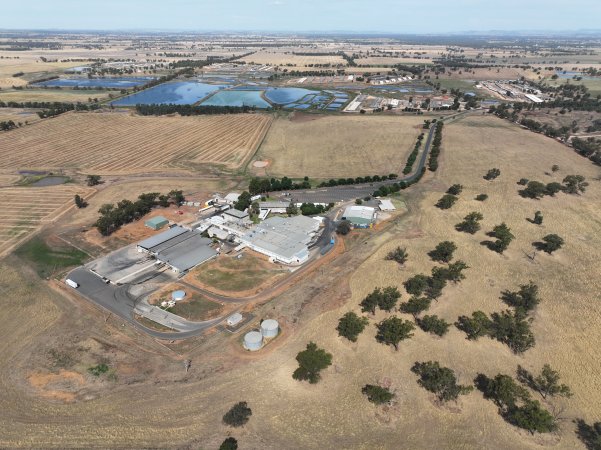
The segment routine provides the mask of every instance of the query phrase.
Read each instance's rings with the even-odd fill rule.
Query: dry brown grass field
[[[492,117],[465,119],[445,127],[439,171],[404,193],[410,212],[379,231],[358,231],[348,238],[348,251],[327,266],[255,312],[258,317],[278,317],[283,331],[278,339],[254,356],[240,350],[241,335],[218,333],[175,347],[176,354],[90,307],[83,300],[60,296],[39,281],[14,256],[0,263],[1,306],[0,351],[0,447],[139,447],[216,448],[229,433],[239,440],[241,448],[294,449],[352,448],[361,449],[435,448],[488,449],[561,449],[584,448],[575,436],[573,418],[584,418],[588,423],[601,420],[598,368],[601,364],[601,309],[597,298],[601,284],[596,254],[601,245],[599,169],[561,144]],[[414,337],[400,344],[399,352],[375,342],[375,323],[389,314],[379,312],[355,344],[336,336],[337,319],[349,310],[359,311],[358,302],[376,286],[399,285],[413,274],[428,272],[434,264],[426,254],[440,241],[450,239],[459,245],[455,256],[471,265],[462,284],[448,287],[429,311],[450,321],[478,309],[488,312],[504,309],[498,294],[532,278],[541,288],[542,301],[533,314],[537,346],[518,357],[501,344],[484,337],[473,343],[454,327],[441,339],[416,330]],[[458,403],[439,407],[408,370],[414,362],[432,359],[455,370],[461,383],[469,383],[478,372],[514,374],[518,363],[533,371],[549,362],[574,390],[574,398],[550,402],[564,408],[559,433],[532,436],[505,423],[494,405],[477,391],[461,397]],[[561,194],[538,201],[519,198],[517,180],[522,177],[543,181],[560,180],[567,174],[583,174],[592,183],[582,197]],[[296,355],[311,339],[333,354],[333,363],[316,386],[292,380]],[[488,230],[505,220],[517,238],[502,256],[480,245]],[[396,403],[391,407],[374,407],[360,392],[365,383],[387,383],[396,394]],[[237,401],[247,401],[254,414],[243,429],[231,429],[221,424],[221,416]],[[567,244],[552,256],[538,254],[533,262],[522,253],[532,251],[531,243],[552,232],[563,236]],[[452,226],[472,209],[484,213],[483,230],[473,236],[456,232]],[[432,206],[452,183],[463,183],[464,190],[454,208],[442,212]],[[115,371],[116,379],[94,378],[85,369],[103,357]],[[410,255],[405,269],[383,258],[396,245],[406,246]],[[74,362],[59,368],[48,356],[51,350],[60,350],[72,356]],[[482,179],[485,171],[498,166],[502,175],[491,183]],[[540,209],[546,218],[540,227],[524,220]],[[183,358],[193,359],[190,373],[183,372]],[[490,195],[485,203],[472,200],[479,192]],[[546,175],[554,163],[561,167],[555,175]],[[79,223],[83,211],[68,220]]]
[[[78,102],[87,103],[89,99],[97,99],[100,101],[108,99],[110,91],[90,90],[52,89],[23,89],[21,90],[4,90],[0,91],[0,101],[7,102],[13,101],[16,102]]]
[[[267,50],[262,50],[241,59],[248,63],[253,62],[257,64],[278,65],[294,64],[297,71],[304,67],[309,67],[309,64],[330,64],[334,66],[339,64],[346,65],[346,61],[339,55],[294,55],[293,52],[311,52],[313,51],[299,48],[297,49],[289,49],[287,53],[283,52]],[[314,50],[313,52],[325,52],[328,50]],[[314,68],[310,70],[316,70]]]
[[[298,113],[287,118],[279,118],[273,124],[257,154],[257,159],[268,160],[272,163],[266,168],[268,175],[299,177],[307,176],[316,178],[351,177],[379,174],[400,173],[405,164],[407,156],[411,151],[421,130],[423,119],[418,117],[382,116],[340,116],[306,115]]]
[[[73,185],[62,185],[42,188],[28,187],[9,187],[0,189],[0,202],[3,206],[0,212],[0,255],[10,248],[19,240],[38,229],[41,225],[54,220],[74,207],[73,198],[77,194],[85,198],[89,197],[95,190]]]
[[[164,170],[173,167],[188,169],[191,164],[218,164],[233,168],[239,167],[259,144],[271,121],[269,116],[259,114],[187,117],[144,117],[113,113],[102,114],[94,113],[68,113],[52,119],[41,121],[31,126],[0,135],[0,148],[12,148],[13,152],[0,161],[0,168],[9,170],[41,168],[45,169],[60,168],[79,169],[87,173],[110,174],[121,174]]]
[[[7,121],[11,120],[16,123],[20,122],[23,123],[27,121],[29,123],[39,120],[39,116],[36,114],[36,110],[31,109],[11,108],[0,108],[0,121]]]

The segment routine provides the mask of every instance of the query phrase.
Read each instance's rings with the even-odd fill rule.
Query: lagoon
[[[33,84],[34,86],[55,87],[63,87],[72,88],[76,87],[81,88],[85,87],[94,88],[102,87],[105,88],[121,88],[123,89],[143,85],[154,79],[153,77],[126,77],[104,78],[95,78],[73,77],[71,78],[59,78]]]
[[[209,84],[193,81],[182,81],[162,84],[115,101],[112,104],[116,106],[134,106],[137,104],[175,104],[179,105],[190,104],[194,104],[208,95],[220,89],[228,87],[227,85],[221,85]]]
[[[272,106],[260,96],[263,91],[239,90],[224,90],[216,93],[201,103],[204,106],[252,106],[259,108],[269,108]]]

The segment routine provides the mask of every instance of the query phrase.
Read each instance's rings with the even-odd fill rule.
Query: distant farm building
[[[346,208],[343,215],[342,219],[347,220],[351,223],[354,228],[368,228],[372,227],[376,217],[376,213],[375,208],[371,207],[354,205]]]
[[[154,230],[158,230],[169,224],[169,220],[162,216],[157,216],[152,218],[145,221],[145,226],[150,228]]]
[[[184,273],[202,263],[214,257],[218,254],[210,245],[212,241],[201,236],[199,232],[195,230],[189,230],[179,226],[174,227],[140,242],[137,245],[138,251],[147,253],[155,257],[158,261],[163,263],[170,267],[175,273]]]

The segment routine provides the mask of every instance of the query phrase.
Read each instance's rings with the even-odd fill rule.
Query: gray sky
[[[557,31],[601,28],[601,0],[402,0],[161,0],[29,0],[20,2],[6,0],[0,9],[0,28],[73,29],[111,30],[116,29],[146,29],[207,31],[216,30],[305,31],[337,31],[399,33],[425,33],[500,30],[553,30]]]

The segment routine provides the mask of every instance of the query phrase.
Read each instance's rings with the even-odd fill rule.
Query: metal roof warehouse
[[[319,222],[311,218],[303,216],[294,216],[289,218],[273,217],[266,220],[260,224],[253,230],[240,237],[240,241],[252,249],[284,263],[288,264],[301,263],[307,260],[309,256],[308,246],[320,226]]]
[[[216,256],[217,253],[210,245],[212,241],[204,237],[197,231],[188,230],[179,226],[175,226],[167,230],[152,237],[142,241],[137,244],[138,250],[147,252],[155,256],[157,260],[169,265],[174,272],[183,273],[200,264]]]

